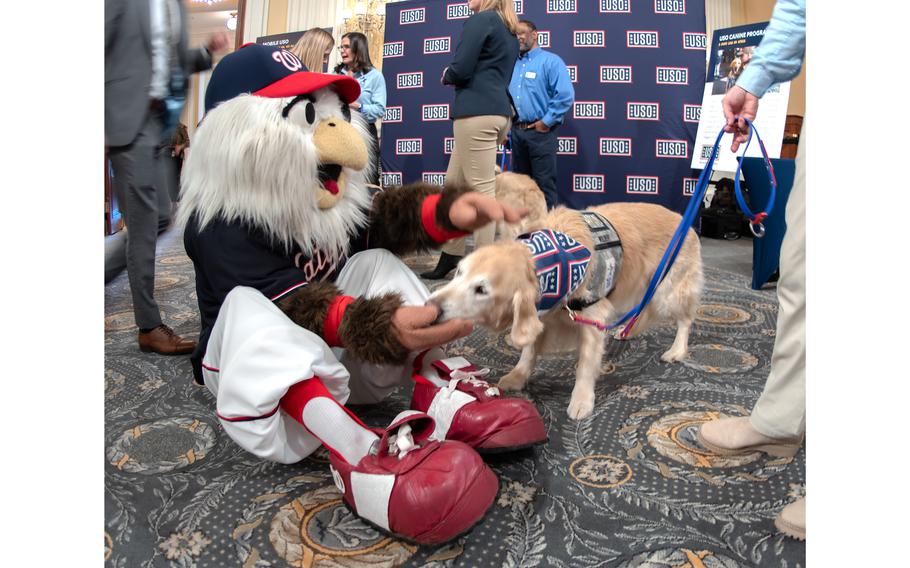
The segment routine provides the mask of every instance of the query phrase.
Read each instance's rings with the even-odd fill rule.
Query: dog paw
[[[686,351],[679,352],[677,351],[669,350],[661,356],[661,360],[669,363],[678,362],[688,358],[688,352]]]
[[[507,391],[517,391],[522,390],[528,378],[513,370],[509,373],[502,377],[498,383],[498,387],[502,390]]]
[[[592,413],[594,405],[594,397],[593,393],[589,396],[573,396],[568,407],[568,413],[569,417],[575,420],[580,420],[585,418]]]

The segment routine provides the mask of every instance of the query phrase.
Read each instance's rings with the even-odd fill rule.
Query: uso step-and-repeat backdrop
[[[697,173],[690,169],[691,155],[700,114],[706,55],[705,14],[702,0],[514,0],[517,15],[537,24],[540,46],[557,54],[566,62],[575,91],[575,102],[559,129],[558,187],[562,200],[574,208],[615,201],[650,201],[681,211],[694,188]],[[450,115],[455,89],[439,84],[442,71],[451,61],[464,21],[471,15],[466,2],[447,0],[416,0],[387,4],[383,67],[389,97],[382,129],[381,149],[384,186],[421,180],[442,185],[453,142]]]

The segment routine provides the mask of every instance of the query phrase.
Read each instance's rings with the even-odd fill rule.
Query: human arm
[[[464,85],[472,78],[481,52],[487,37],[491,32],[492,21],[486,12],[479,12],[468,19],[465,23],[455,51],[453,59],[443,74],[442,80],[443,84],[449,84],[459,86]],[[494,18],[499,18],[494,12],[490,12]]]
[[[369,122],[373,122],[383,117],[386,105],[387,97],[386,85],[383,74],[380,70],[374,68],[371,72],[366,75],[362,92],[357,102],[359,106],[351,108],[357,108]]]
[[[575,94],[565,63],[557,56],[548,59],[545,70],[548,82],[547,87],[549,99],[545,115],[540,119],[549,129],[563,122],[564,117],[574,102]]]
[[[747,138],[748,132],[745,121],[738,117],[754,120],[758,111],[758,100],[773,84],[790,80],[799,74],[805,52],[806,18],[805,0],[779,0],[774,9],[771,20],[759,45],[735,85],[727,94],[722,101],[723,110],[726,121],[725,132],[735,132],[731,148],[734,153]]]

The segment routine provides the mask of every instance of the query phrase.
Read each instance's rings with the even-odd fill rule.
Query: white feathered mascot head
[[[206,115],[194,136],[193,145],[182,172],[179,222],[182,226],[195,213],[200,230],[212,221],[241,222],[262,231],[276,243],[290,248],[295,242],[305,254],[312,254],[316,248],[337,258],[346,251],[351,235],[365,224],[370,197],[364,181],[375,164],[370,164],[372,138],[362,117],[347,106],[359,97],[360,85],[351,77],[306,72],[298,57],[285,50],[251,43],[222,59],[213,72],[206,92]]]

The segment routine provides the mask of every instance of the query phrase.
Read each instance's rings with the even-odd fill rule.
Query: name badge
[[[536,72],[530,71],[525,73],[525,78],[529,79],[533,79],[536,78]]]

